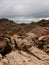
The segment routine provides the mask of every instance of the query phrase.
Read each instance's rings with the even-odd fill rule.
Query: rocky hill
[[[44,20],[44,19],[37,22],[33,22],[29,24],[23,24],[25,23],[19,24],[15,23],[14,21],[6,19],[2,18],[4,19],[0,19],[0,35],[4,35],[2,34],[6,35],[10,35],[20,32],[24,31],[22,32],[28,32],[32,30],[32,31],[37,28],[38,30],[38,25],[41,30],[42,28],[40,27],[42,27],[48,31],[49,29],[49,20]]]
[[[38,21],[37,24],[44,27],[49,27],[49,20],[41,19],[43,20]]]
[[[13,21],[6,19],[2,18],[4,19],[0,19],[0,65],[14,65],[12,64],[17,65],[49,65],[49,20],[44,20],[44,19],[37,22],[33,22],[29,24],[18,24]]]
[[[11,20],[5,19],[0,19],[0,35],[10,35],[11,33],[11,35],[16,33],[17,32],[21,30],[20,26]]]

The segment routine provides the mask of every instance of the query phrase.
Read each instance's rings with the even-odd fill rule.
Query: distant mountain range
[[[33,22],[28,24],[22,23],[23,24],[18,24],[11,20],[6,19],[2,18],[4,19],[0,19],[0,35],[12,35],[16,33],[20,33],[31,32],[29,31],[35,32],[39,27],[39,32],[43,27],[44,31],[46,28],[48,33],[49,33],[48,30],[49,32],[49,20],[45,20],[43,19],[37,22]],[[42,32],[42,31],[41,30],[41,32]]]

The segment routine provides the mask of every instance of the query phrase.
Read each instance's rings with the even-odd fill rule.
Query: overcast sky
[[[33,21],[37,21],[37,19],[42,18],[47,18],[48,17],[49,19],[49,0],[0,0],[0,18],[8,18],[13,20],[17,22],[27,22],[32,21],[33,18]]]

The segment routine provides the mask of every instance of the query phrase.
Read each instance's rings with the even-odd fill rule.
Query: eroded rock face
[[[0,53],[3,55],[5,55],[13,50],[14,50],[15,46],[15,42],[12,38],[12,41],[10,37],[3,37],[5,38],[1,38],[0,41]]]
[[[37,43],[38,37],[37,35],[31,32],[25,34],[28,36],[25,38],[31,43],[29,44],[35,45]]]
[[[43,61],[39,60],[35,57],[31,55],[26,53],[26,52],[16,50],[15,52],[11,52],[10,54],[7,54],[5,58],[0,61],[0,65],[45,65],[45,63]]]
[[[30,32],[22,35],[17,35],[16,33],[15,35],[12,36],[7,36],[2,40],[0,42],[2,41],[2,44],[4,44],[4,45],[2,45],[0,44],[0,47],[1,47],[0,52],[2,55],[0,55],[0,65],[49,65],[49,56],[45,52],[49,52],[49,45],[48,45],[49,43],[48,43],[49,41],[48,41],[49,40],[48,36],[47,37],[44,36],[44,37],[39,37],[33,33]],[[42,50],[40,50],[35,47],[34,47],[36,45],[37,47],[40,47],[40,49],[42,49]],[[45,52],[41,51],[44,50]],[[44,40],[46,40],[44,41]],[[46,43],[47,42],[47,43]],[[2,51],[1,51],[2,50]],[[3,56],[2,55],[3,55]]]
[[[49,65],[49,56],[46,54],[49,54],[49,20],[42,20],[36,23],[32,22],[31,24],[17,24],[12,21],[11,21],[7,19],[0,19],[0,65]]]
[[[11,39],[14,39],[16,43],[16,45],[19,47],[17,48],[23,49],[23,47],[24,47],[28,48],[37,43],[37,39],[38,39],[37,35],[36,35],[33,33],[30,32],[25,34],[19,35],[15,35],[11,36]]]
[[[16,50],[16,49],[19,49],[19,50],[27,50],[29,48],[33,46],[35,46],[38,47],[39,49],[42,49],[44,51],[48,53],[49,52],[49,47],[48,47],[49,46],[49,43],[48,43],[49,41],[48,40],[49,40],[49,35],[48,36],[46,35],[38,37],[37,35],[31,32],[29,32],[22,35],[17,35],[17,34],[11,36],[6,36],[6,37],[4,37],[4,39],[1,38],[0,40],[2,41],[0,41],[2,43],[0,44],[0,52],[3,56],[9,53],[10,52]],[[1,39],[2,39],[2,40]]]
[[[15,51],[13,51],[5,56],[2,60],[1,58],[0,65],[49,65],[49,57],[46,53],[41,50],[37,49],[37,48],[32,46],[32,47],[28,49],[29,52],[24,51],[20,50],[15,49],[17,50]]]
[[[16,34],[12,36],[7,36],[3,38],[5,39],[1,40],[0,38],[1,41],[0,42],[1,42],[0,47],[1,48],[0,51],[1,54],[6,54],[12,51],[13,50],[17,49],[17,48],[21,50],[21,49],[24,50],[31,47],[31,46],[35,44],[37,36],[33,33],[30,32],[22,35],[18,35]]]
[[[42,35],[44,36],[40,36],[38,39],[38,45],[37,43],[38,48],[39,48],[43,50],[47,53],[49,54],[49,35]]]
[[[25,46],[30,47],[28,46],[32,46],[31,45],[27,40],[26,38],[21,36],[13,35],[11,38],[15,40],[16,44],[18,47],[19,48],[21,49]]]

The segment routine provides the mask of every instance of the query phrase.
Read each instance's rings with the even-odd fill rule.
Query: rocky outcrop
[[[1,59],[0,64],[1,65],[49,65],[49,57],[46,53],[42,51],[37,49],[38,48],[32,47],[31,48],[27,50],[30,52],[27,52],[20,50],[13,51],[10,53],[6,55],[7,56],[3,58],[5,59]]]
[[[5,55],[12,51],[16,50],[14,49],[25,50],[26,52],[27,49],[33,46],[34,46],[44,51],[49,54],[49,40],[48,42],[49,38],[49,35],[45,35],[37,37],[39,36],[31,32],[29,32],[21,35],[14,34],[16,35],[8,36],[4,37],[4,39],[0,38],[2,39],[0,42],[0,53],[3,55]]]
[[[29,24],[18,24],[11,20],[6,19],[2,18],[4,19],[0,19],[0,36],[5,35],[3,36],[8,35],[12,35],[18,33],[16,34],[23,33],[33,31],[37,33],[38,34],[40,34],[35,31],[37,30],[39,32],[41,30],[41,35],[43,31],[46,31],[46,29],[49,34],[49,20],[41,20],[37,22],[33,22]],[[35,28],[36,30],[34,30]],[[41,27],[42,27],[43,28],[41,28]],[[45,33],[46,32],[44,32],[44,33]]]
[[[33,22],[29,24],[17,24],[12,21],[11,21],[7,19],[0,19],[0,65],[49,65],[49,20],[42,20],[36,23]]]
[[[40,61],[36,58],[35,57],[28,54],[22,51],[16,51],[14,52],[9,53],[11,54],[6,55],[6,57],[0,61],[0,65],[43,65],[45,64],[41,61]]]

